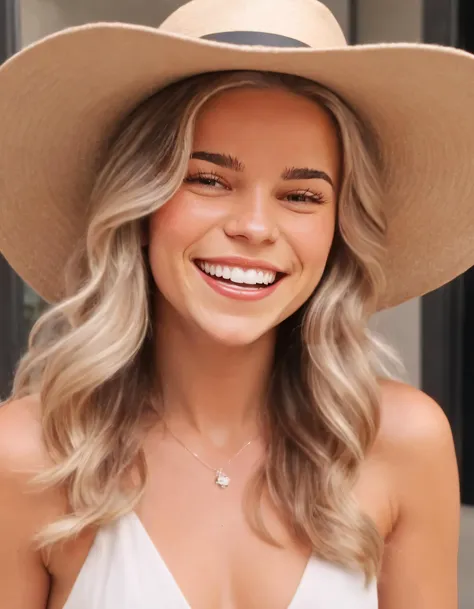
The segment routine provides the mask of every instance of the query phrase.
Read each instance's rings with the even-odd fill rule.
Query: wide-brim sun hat
[[[118,23],[95,23],[63,30],[23,49],[0,67],[0,251],[16,272],[48,302],[59,301],[64,294],[64,265],[85,231],[87,202],[108,137],[121,119],[145,98],[171,83],[199,73],[234,70],[270,71],[296,75],[321,83],[344,99],[374,131],[380,144],[385,212],[388,220],[386,272],[388,284],[386,293],[381,296],[378,309],[390,307],[439,287],[470,268],[474,262],[474,58],[463,51],[431,45],[399,43],[348,46],[339,25],[327,7],[315,0],[194,0],[178,9],[158,28]]]

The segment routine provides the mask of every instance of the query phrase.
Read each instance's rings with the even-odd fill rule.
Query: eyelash
[[[322,204],[326,202],[326,199],[322,193],[314,193],[308,189],[304,191],[290,193],[286,196],[292,196],[299,197],[308,198],[310,203],[317,204]],[[303,203],[305,201],[289,201],[298,203],[301,202]]]
[[[229,189],[224,182],[223,178],[214,172],[204,172],[200,171],[193,174],[188,175],[183,182],[190,184],[194,184],[198,183],[202,185],[213,187],[208,183],[204,183],[205,181],[210,182],[216,182],[226,189]],[[326,202],[326,199],[322,193],[315,193],[307,189],[307,190],[290,193],[286,196],[300,197],[309,199],[308,203],[318,204],[322,204]],[[306,201],[289,201],[295,203],[303,203]]]
[[[229,188],[223,183],[223,178],[220,176],[212,172],[204,172],[200,171],[193,174],[191,174],[186,177],[184,181],[187,183],[199,183],[206,186],[209,186],[209,184],[203,184],[204,180],[218,183],[227,189]]]

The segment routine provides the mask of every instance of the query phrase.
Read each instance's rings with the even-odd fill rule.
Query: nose
[[[236,203],[233,212],[227,220],[224,229],[227,236],[233,238],[241,239],[255,245],[274,243],[278,239],[279,233],[275,203],[262,193],[254,193],[251,195],[242,196]]]

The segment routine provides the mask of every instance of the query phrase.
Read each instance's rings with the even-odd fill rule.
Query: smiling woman
[[[437,286],[471,261],[466,246],[474,219],[450,231],[450,218],[437,214],[434,196],[407,164],[444,167],[448,160],[434,155],[433,125],[416,118],[423,135],[412,159],[417,130],[404,131],[413,119],[414,89],[422,71],[406,74],[429,51],[410,48],[412,62],[392,57],[399,70],[398,89],[371,106],[375,94],[394,85],[395,67],[383,84],[358,85],[359,101],[348,102],[341,93],[351,76],[346,63],[362,53],[344,53],[344,70],[335,78],[336,63],[329,67],[326,80],[335,79],[333,88],[319,84],[308,66],[340,57],[341,32],[325,7],[311,0],[278,0],[279,25],[270,40],[294,40],[299,30],[303,46],[328,41],[328,50],[233,49],[231,44],[196,40],[189,35],[200,12],[223,17],[215,27],[219,41],[228,29],[227,13],[213,0],[194,0],[157,33],[130,26],[91,26],[59,35],[31,48],[0,72],[2,91],[24,91],[37,67],[42,82],[24,100],[32,112],[41,105],[35,97],[51,90],[38,63],[50,46],[55,57],[81,62],[91,40],[77,53],[61,46],[97,33],[94,61],[87,64],[87,89],[89,107],[69,100],[69,68],[54,93],[64,111],[35,120],[28,159],[20,180],[0,181],[0,245],[12,264],[53,306],[37,321],[16,374],[12,395],[0,412],[0,603],[12,609],[142,609],[153,606],[169,609],[306,609],[317,606],[344,609],[455,609],[458,503],[457,472],[449,426],[437,405],[413,388],[385,379],[381,356],[394,355],[366,327],[371,313]],[[154,59],[147,82],[137,77],[142,63],[94,73],[100,46],[110,33],[106,62],[114,61],[113,40],[125,32],[143,43],[168,44],[189,67],[158,85]],[[424,217],[440,251],[420,252],[437,263],[420,271],[413,256],[429,242],[414,230],[427,199],[430,213]],[[246,11],[231,12],[236,36],[242,29],[242,13],[258,24],[265,3],[249,0]],[[22,222],[17,222],[19,193],[29,179],[34,203]],[[11,236],[24,229],[27,219],[42,238],[40,246]],[[3,122],[0,97],[0,132],[15,155],[12,117]],[[411,79],[404,98],[385,116],[380,113]],[[471,207],[465,183],[455,202],[462,212]],[[449,265],[442,250],[457,243],[461,254]],[[44,124],[55,125],[55,145],[46,153],[51,129],[39,136]],[[104,73],[117,80],[108,98]],[[443,110],[452,131],[460,119]],[[12,74],[28,80],[10,87]],[[373,62],[384,49],[370,49]],[[264,11],[269,30],[276,26]],[[201,68],[188,69],[196,57]],[[49,234],[57,216],[55,239]]]
[[[149,261],[160,299],[160,320],[168,315],[167,305],[218,340],[231,344],[252,343],[300,308],[315,289],[323,273],[333,240],[336,211],[336,188],[340,174],[339,141],[331,114],[312,100],[331,94],[314,85],[310,95],[309,84],[292,77],[244,74],[198,77],[187,83],[193,93],[190,97],[198,108],[189,163],[183,159],[186,164],[183,186],[172,196],[170,202],[151,218],[149,228]],[[162,101],[162,95],[148,101],[150,114]],[[343,107],[332,95],[333,104]],[[305,94],[298,95],[298,85]]]

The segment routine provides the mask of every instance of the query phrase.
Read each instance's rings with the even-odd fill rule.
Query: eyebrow
[[[300,168],[294,167],[286,169],[285,170],[282,175],[282,179],[287,180],[293,180],[316,179],[321,179],[326,181],[334,188],[333,182],[329,175],[325,172],[320,170],[308,168]]]
[[[244,165],[236,158],[230,155],[226,154],[205,152],[206,151],[198,151],[192,153],[191,158],[201,160],[203,160],[222,167],[228,169],[238,172],[244,172]]]
[[[206,161],[224,168],[239,172],[243,172],[245,168],[244,164],[232,155],[202,151],[196,151],[191,154],[191,158]],[[326,172],[317,169],[292,167],[285,169],[281,175],[282,180],[322,179],[326,181],[334,188],[333,182],[331,178]]]

